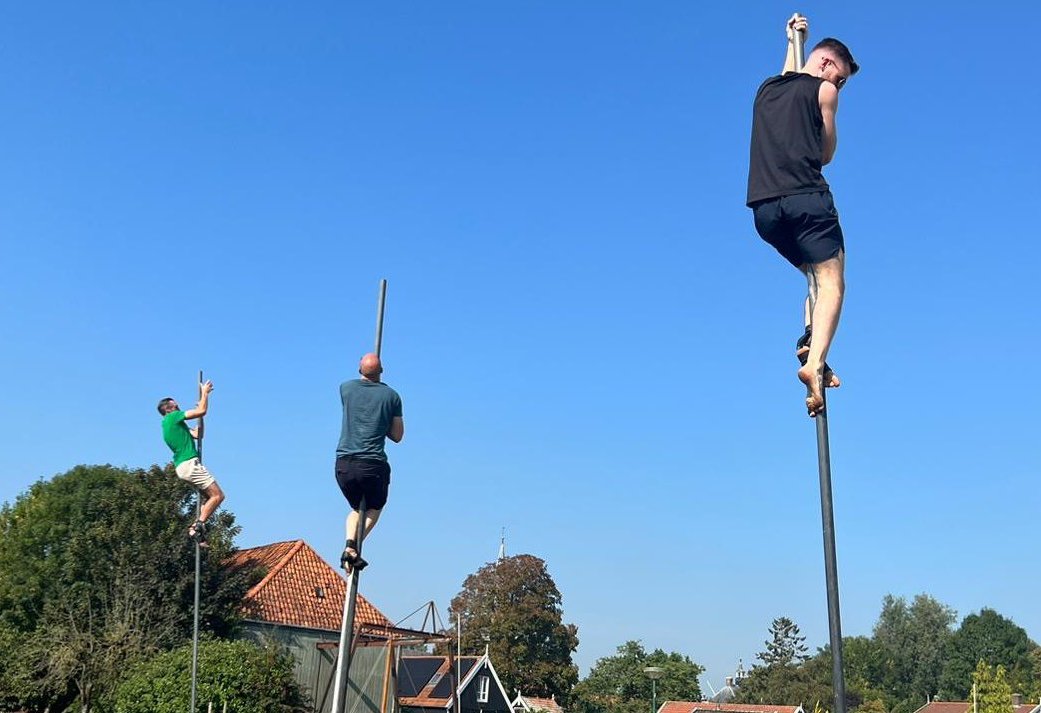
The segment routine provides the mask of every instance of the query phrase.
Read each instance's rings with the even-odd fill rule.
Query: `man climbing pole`
[[[795,32],[808,32],[807,19],[795,13],[787,22],[788,49],[782,73],[762,82],[754,102],[748,183],[747,204],[753,211],[757,233],[806,277],[809,292],[804,309],[805,333],[797,340],[796,354],[802,364],[796,375],[807,389],[806,408],[812,418],[824,410],[823,388],[840,386],[838,377],[827,365],[826,358],[839,322],[844,290],[844,239],[829,186],[821,169],[833,159],[837,147],[836,116],[839,92],[859,68],[847,46],[832,37],[821,40],[813,49],[801,70],[796,70]]]
[[[385,439],[389,438],[396,443],[402,440],[404,433],[401,398],[396,391],[381,381],[382,368],[380,357],[371,352],[362,357],[359,368],[361,378],[347,381],[339,386],[343,409],[341,434],[337,449],[335,472],[337,483],[352,509],[346,520],[346,542],[340,565],[349,572],[354,568],[361,569],[367,564],[359,555],[355,538],[363,500],[365,509],[364,538],[369,534],[375,525],[387,501],[391,469],[385,453]]]
[[[199,384],[200,398],[196,407],[187,411],[182,411],[176,401],[168,396],[158,403],[158,411],[162,417],[162,431],[164,440],[173,453],[173,463],[178,477],[190,483],[206,497],[197,520],[189,527],[189,535],[204,545],[206,538],[206,521],[226,497],[214,478],[200,461],[195,439],[202,439],[202,420],[197,428],[189,428],[185,422],[205,416],[208,409],[208,397],[213,388],[211,380]]]

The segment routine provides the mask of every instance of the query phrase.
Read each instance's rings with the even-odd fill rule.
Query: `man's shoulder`
[[[177,410],[179,411],[174,411],[167,414],[163,417],[162,422],[163,426],[172,425],[185,420],[185,414],[183,410]]]

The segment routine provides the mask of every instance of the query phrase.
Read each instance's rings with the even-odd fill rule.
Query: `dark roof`
[[[452,695],[450,669],[448,656],[402,656],[399,663],[397,682],[397,695],[400,706],[427,708],[445,708],[450,705]],[[458,659],[461,675],[461,680],[466,678],[471,669],[480,661],[482,657],[465,656]]]

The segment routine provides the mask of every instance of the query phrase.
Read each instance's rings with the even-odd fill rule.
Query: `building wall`
[[[295,678],[311,702],[311,713],[331,713],[333,681],[336,663],[338,632],[274,625],[262,622],[246,621],[243,626],[243,637],[256,641],[273,641],[287,648],[296,658]],[[357,647],[352,659],[348,682],[347,713],[397,713],[393,681],[387,681],[386,705],[383,711],[384,683],[388,656],[392,655],[389,647]],[[318,648],[319,643],[333,643],[331,648]]]

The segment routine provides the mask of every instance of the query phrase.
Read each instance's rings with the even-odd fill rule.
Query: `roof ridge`
[[[301,539],[297,539],[276,543],[272,543],[264,547],[272,547],[290,542],[295,542],[289,552],[280,559],[269,571],[263,579],[246,592],[243,599],[249,599],[255,597],[263,587],[267,585],[288,563],[299,551],[306,543]]]

